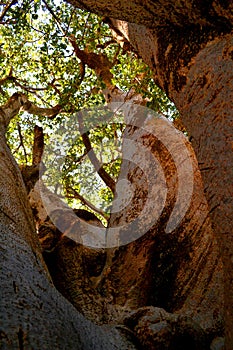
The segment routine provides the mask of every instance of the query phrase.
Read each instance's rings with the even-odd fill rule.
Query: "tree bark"
[[[85,9],[92,12],[114,18],[124,20],[128,22],[144,25],[151,28],[166,26],[170,24],[174,24],[177,26],[183,27],[187,25],[200,25],[205,26],[209,25],[216,26],[216,17],[220,24],[229,25],[233,23],[233,16],[232,14],[233,6],[231,2],[224,3],[220,0],[217,0],[210,4],[209,2],[201,1],[197,2],[194,0],[181,1],[183,0],[174,0],[168,1],[164,0],[154,1],[148,1],[146,5],[141,0],[133,1],[118,0],[108,1],[101,0],[97,2],[92,0],[69,0],[67,1],[79,8]]]
[[[166,129],[165,144],[152,134],[162,135],[164,125],[154,119],[139,129],[128,126],[125,136],[126,142],[123,149],[123,159],[127,158],[125,154],[129,148],[129,139],[139,146],[130,155],[131,162],[124,160],[118,183],[128,178],[134,187],[134,197],[125,209],[112,215],[110,228],[116,226],[124,226],[119,232],[121,242],[125,242],[125,234],[136,235],[129,244],[108,250],[88,248],[64,235],[45,217],[39,198],[41,192],[35,189],[37,199],[33,205],[40,212],[39,219],[42,223],[39,230],[39,236],[44,252],[44,257],[56,287],[83,315],[97,323],[120,324],[125,323],[131,330],[143,348],[174,349],[178,348],[209,349],[208,343],[215,335],[222,334],[223,293],[222,286],[222,266],[218,248],[211,229],[206,201],[204,196],[200,174],[193,151],[185,136],[177,131],[171,126]],[[176,218],[181,214],[179,226],[168,234],[165,230],[175,208],[180,176],[190,179],[193,175],[194,185],[192,195],[188,204],[185,188],[181,198],[188,210],[184,218],[182,218],[183,209],[180,201]],[[158,217],[156,203],[161,203],[161,184],[156,174],[158,170],[154,163],[148,162],[148,155],[153,154],[163,166],[168,192],[163,212],[157,222],[153,219]],[[148,179],[152,184],[149,189],[152,200],[140,223],[132,228],[146,227],[145,235],[137,237],[138,232],[124,229],[132,220],[140,216],[148,196]],[[62,221],[64,226],[69,226],[73,219],[67,210],[61,206],[61,210],[57,209],[58,219]],[[128,193],[123,191],[113,206],[113,210],[129,201]],[[57,196],[50,194],[51,208],[59,207]],[[82,235],[81,225],[76,226],[76,234]],[[139,162],[143,172],[134,165]],[[148,223],[151,218],[153,223],[148,230]],[[142,148],[147,148],[148,154],[143,152]],[[90,223],[88,217],[80,216]],[[170,314],[166,313],[162,308],[169,310]],[[98,224],[92,220],[91,225]],[[147,307],[154,304],[158,307]],[[194,174],[189,174],[190,169]],[[208,340],[206,345],[206,335]]]
[[[83,315],[97,323],[122,324],[129,312],[135,310],[132,319],[137,318],[138,326],[131,319],[129,323],[137,339],[151,348],[157,344],[157,327],[152,335],[143,320],[149,312],[150,323],[164,322],[163,317],[157,319],[157,308],[144,308],[149,305],[164,308],[172,314],[165,318],[170,326],[166,326],[171,345],[175,349],[176,340],[171,336],[179,328],[188,329],[188,322],[192,323],[190,339],[187,346],[205,349],[206,345],[200,345],[194,338],[194,329],[201,326],[203,330],[197,332],[195,339],[201,336],[204,330],[210,341],[215,335],[222,334],[223,297],[222,278],[222,265],[218,247],[211,228],[206,200],[204,195],[200,173],[194,153],[187,139],[182,133],[177,131],[164,119],[152,118],[142,123],[141,117],[142,113],[138,113],[140,121],[132,123],[140,125],[140,128],[128,126],[124,135],[123,160],[118,186],[128,178],[134,189],[133,197],[128,197],[128,191],[124,190],[119,193],[114,204],[109,229],[116,227],[123,227],[117,231],[118,237],[109,236],[108,245],[116,245],[115,240],[120,241],[119,248],[108,248],[106,252],[102,249],[91,249],[80,244],[61,234],[52,223],[43,219],[44,223],[40,228],[39,235],[44,252],[44,257],[56,287]],[[194,181],[191,196],[187,201],[187,188],[183,185],[180,198],[179,180]],[[66,209],[57,213],[63,224],[72,222]],[[166,187],[161,190],[161,180],[157,163],[152,158],[158,159],[165,177]],[[42,213],[38,216],[42,219],[44,215],[38,196],[33,205]],[[166,199],[162,202],[163,190],[167,190]],[[158,339],[166,343],[164,334]],[[135,225],[131,222],[140,218]],[[54,201],[59,206],[56,195]],[[149,205],[144,208],[149,197]],[[131,141],[136,147],[130,147]],[[169,225],[171,232],[166,232]],[[118,207],[124,207],[119,212]],[[144,209],[144,215],[139,218]],[[188,320],[185,315],[193,319]],[[192,322],[197,322],[196,326]]]
[[[132,24],[125,24],[123,32],[144,60],[154,71],[155,81],[168,95],[175,103],[180,111],[182,120],[188,132],[196,153],[204,182],[204,186],[210,210],[213,226],[221,251],[224,264],[225,284],[225,302],[226,348],[230,349],[233,343],[233,296],[228,290],[232,290],[233,276],[233,260],[232,219],[233,215],[232,176],[233,167],[232,146],[232,95],[233,91],[232,78],[232,36],[231,32],[233,27],[232,2],[215,1],[210,4],[203,1],[195,2],[191,0],[185,2],[181,1],[173,1],[168,3],[164,0],[156,2],[150,2],[145,5],[140,2],[126,1],[96,2],[89,0],[80,1],[70,0],[74,5],[107,16],[130,22]],[[122,22],[117,29],[122,29]]]
[[[124,136],[126,140],[123,147],[123,163],[118,181],[129,180],[134,191],[130,203],[126,189],[117,195],[117,205],[113,205],[113,213],[110,220],[110,227],[122,227],[119,231],[118,236],[120,248],[113,249],[110,253],[111,258],[107,264],[109,271],[104,277],[114,303],[124,308],[129,307],[133,309],[148,305],[163,307],[170,312],[178,312],[190,314],[205,330],[215,327],[217,319],[221,320],[223,308],[222,266],[217,243],[212,232],[207,203],[203,191],[202,182],[195,155],[186,137],[162,119],[146,120],[143,124],[141,119],[142,113],[139,114],[141,128],[137,129],[129,125]],[[158,165],[148,158],[148,154],[158,159],[164,173],[167,193],[163,208],[160,207],[163,202],[163,181],[160,177]],[[189,183],[193,174],[192,195],[188,201],[184,183],[180,194],[181,172],[184,180]],[[137,144],[136,150],[129,154],[129,140]],[[132,242],[126,245],[128,236]],[[118,207],[124,207],[119,212]]]
[[[183,121],[191,136],[193,145],[197,155],[202,176],[205,186],[205,191],[207,198],[214,231],[218,240],[224,265],[225,293],[225,310],[227,349],[231,347],[233,343],[233,293],[231,292],[233,287],[233,241],[232,237],[233,197],[233,189],[232,185],[233,173],[233,156],[232,152],[233,118],[232,104],[233,100],[233,39],[231,35],[214,40],[199,53],[195,59],[195,63],[190,70],[187,76],[187,83],[178,94],[174,97],[183,117]]]
[[[0,237],[1,247],[0,251],[1,269],[1,306],[0,310],[1,328],[0,336],[2,349],[93,349],[135,349],[133,342],[129,340],[115,328],[100,328],[86,319],[55,289],[41,253],[41,247],[36,233],[33,219],[21,173],[6,143],[5,134],[7,123],[19,110],[22,104],[21,96],[16,94],[1,108],[0,121],[0,170],[1,174],[0,181],[1,200],[0,213]]]
[[[214,231],[218,241],[224,265],[225,293],[225,308],[226,348],[230,349],[233,342],[232,334],[233,316],[232,312],[233,304],[232,294],[228,290],[232,290],[233,278],[233,263],[232,254],[233,250],[232,229],[233,205],[232,179],[233,171],[232,143],[233,121],[232,108],[233,94],[232,73],[233,69],[232,54],[232,34],[218,36],[215,32],[216,38],[211,41],[210,32],[208,35],[209,39],[208,43],[200,42],[192,53],[193,57],[189,56],[185,62],[187,46],[184,39],[183,48],[179,49],[182,54],[177,58],[177,48],[173,49],[177,33],[175,31],[165,46],[164,35],[167,30],[148,31],[145,27],[141,27],[142,32],[147,34],[147,39],[142,43],[139,29],[135,31],[136,25],[130,25],[132,36],[132,42],[128,31],[130,42],[136,43],[135,47],[139,49],[142,56],[155,72],[155,78],[157,82],[168,94],[175,103],[181,114],[181,119],[187,130],[196,154],[204,183],[204,191],[207,198]],[[146,45],[150,47],[149,52],[153,55],[148,57],[145,50]],[[191,46],[193,32],[188,34]],[[205,32],[200,34],[204,40]]]
[[[156,82],[177,105],[194,147],[204,182],[204,188],[208,201],[213,225],[224,265],[225,279],[225,305],[226,349],[230,350],[233,342],[233,299],[231,291],[233,278],[232,239],[232,146],[232,116],[231,112],[232,90],[232,37],[230,33],[233,25],[232,4],[216,0],[210,4],[203,1],[197,3],[192,0],[167,2],[163,0],[142,5],[140,1],[102,1],[98,2],[89,0],[79,1],[71,0],[74,5],[112,17],[137,23],[133,24],[117,24],[144,60],[153,69]],[[2,296],[1,318],[4,322],[2,334],[4,347],[64,348],[64,338],[66,347],[84,349],[99,348],[127,348],[121,337],[112,340],[113,333],[108,333],[109,342],[101,329],[86,321],[55,290],[44,265],[37,239],[21,176],[6,145],[4,137],[5,128],[12,116],[19,110],[19,106],[14,99],[1,110],[1,154],[0,167],[3,175],[0,180],[1,196],[1,207],[2,267],[2,291],[8,292]],[[112,286],[117,286],[117,278],[122,271],[120,265],[114,264],[111,277],[107,269],[103,277],[108,283],[110,294],[121,307],[127,299],[112,290]],[[110,261],[121,261],[124,250],[129,259],[139,253],[137,245],[132,245],[109,253]],[[192,285],[199,304],[200,289],[198,292],[199,280],[196,276],[201,276],[201,286],[212,284],[205,279],[205,269],[191,279],[189,275],[183,280],[189,281],[191,286],[189,292],[192,296]],[[140,265],[142,275],[153,276],[152,266]],[[169,306],[173,311],[180,307],[185,307],[188,298],[184,297],[182,305],[177,305],[175,297]],[[173,297],[181,295],[187,285],[179,287],[174,281]],[[153,246],[155,240],[151,239],[145,247],[146,252],[161,252]],[[50,113],[51,117],[60,110],[59,106],[46,111],[36,110],[43,115]],[[147,295],[141,295],[144,304],[162,301],[159,297],[149,300]],[[27,110],[35,111],[34,106],[27,104],[24,97],[20,100]],[[129,305],[137,295],[133,287],[129,292]],[[204,245],[208,250],[211,246],[212,236],[208,236]],[[206,253],[206,258],[210,256],[210,262],[215,256],[215,248],[210,248],[210,254]],[[198,248],[199,235],[188,237],[194,240],[192,244]],[[197,251],[189,261],[198,261],[200,255]],[[135,276],[131,275],[124,280],[128,282],[135,280]],[[171,189],[170,197],[172,202],[174,196]],[[149,278],[148,284],[153,286],[153,281]],[[45,308],[49,317],[43,316]],[[146,257],[142,255],[138,261],[142,261]],[[122,291],[126,290],[126,282],[122,287]],[[175,273],[179,278],[180,270]],[[47,336],[39,337],[44,332]],[[91,340],[89,334],[94,335]],[[57,323],[58,318],[62,323]],[[166,275],[167,271],[161,271]],[[68,340],[65,334],[69,334]]]

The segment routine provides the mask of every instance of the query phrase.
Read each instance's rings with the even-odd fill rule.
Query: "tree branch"
[[[75,36],[71,34],[68,38],[69,41],[72,45],[75,53],[78,58],[91,69],[93,69],[98,77],[102,78],[103,81],[110,90],[114,89],[115,87],[112,83],[111,81],[113,77],[113,75],[110,71],[110,70],[113,66],[113,64],[108,58],[105,54],[98,54],[93,52],[89,52],[86,50],[82,50],[78,47]]]
[[[34,134],[33,153],[33,158],[32,163],[33,165],[37,165],[40,164],[42,158],[44,147],[44,137],[43,128],[38,126],[39,125],[35,125],[34,130]]]
[[[13,0],[7,4],[6,5],[2,12],[0,16],[0,23],[1,23],[7,12],[12,6],[18,2],[17,0]]]
[[[11,66],[9,74],[3,78],[1,79],[0,80],[0,86],[4,84],[5,82],[6,81],[13,78],[12,77],[13,68]]]
[[[108,220],[109,218],[109,217],[103,210],[99,209],[86,199],[81,195],[75,189],[68,187],[66,189],[68,196],[67,198],[73,199],[72,198],[80,200],[82,204],[88,207],[92,210],[101,215],[104,219]]]
[[[109,174],[104,170],[103,166],[99,161],[94,152],[87,132],[84,131],[84,124],[83,122],[82,111],[78,112],[79,130],[84,144],[88,153],[87,154],[96,171],[105,183],[112,191],[114,194],[115,188],[115,182]]]
[[[43,2],[45,5],[47,9],[50,13],[54,19],[57,24],[58,28],[60,29],[63,34],[68,40],[75,50],[75,49],[72,43],[72,36],[71,36],[68,34],[69,24],[66,30],[63,29],[61,25],[60,21],[58,17],[51,7],[49,5],[46,0],[43,0]],[[81,78],[80,76],[79,85],[80,85],[84,78],[85,74],[85,60],[79,59],[81,60],[80,67],[80,72]],[[79,58],[77,55],[76,56]]]
[[[39,115],[42,116],[46,116],[52,118],[53,118],[61,111],[62,107],[59,105],[49,108],[42,108],[37,106],[30,101],[29,101],[25,95],[22,95],[23,103],[21,107],[21,110],[26,111],[31,114]]]
[[[46,91],[47,89],[47,87],[43,88],[38,87],[36,88],[29,86],[24,85],[23,83],[27,83],[28,82],[20,81],[21,80],[12,76],[7,79],[9,79],[15,83],[15,85],[28,92],[42,91]],[[49,82],[48,85],[50,85]]]
[[[10,98],[4,105],[0,106],[0,123],[6,128],[8,125],[11,119],[15,117],[19,112],[20,110],[28,112],[29,114],[33,114],[53,118],[61,111],[62,107],[59,105],[49,108],[42,108],[37,106],[30,101],[28,99],[26,95],[22,93],[14,93]]]
[[[60,23],[60,21],[58,17],[50,6],[47,2],[46,0],[43,0],[43,2],[45,6],[56,22],[59,28],[64,35],[65,36],[67,36],[67,34],[63,28],[62,27]]]
[[[93,52],[89,52],[86,50],[81,50],[78,46],[74,35],[69,35],[62,27],[60,21],[58,17],[53,10],[49,5],[46,0],[43,0],[43,2],[50,13],[56,22],[58,26],[61,31],[67,38],[73,48],[77,58],[81,59],[82,65],[80,68],[81,73],[81,77],[80,81],[84,80],[83,79],[84,66],[85,64],[96,72],[97,76],[101,77],[106,85],[109,89],[113,89],[114,87],[111,82],[113,75],[110,71],[113,65],[105,54],[97,54]]]
[[[24,154],[26,164],[28,160],[27,159],[27,153],[24,145],[22,132],[21,127],[19,123],[17,123],[17,127],[20,140],[20,142],[19,149],[21,145],[22,146]]]

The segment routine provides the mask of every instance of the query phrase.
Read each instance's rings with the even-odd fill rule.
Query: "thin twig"
[[[46,0],[43,0],[43,2],[45,5],[47,9],[55,20],[59,29],[60,29],[64,36],[67,37],[67,33],[66,32],[62,27],[60,23],[60,21],[58,17],[53,10],[49,5]]]
[[[41,91],[45,91],[47,90],[47,86],[46,88],[36,88],[28,86],[23,85],[20,81],[20,80],[14,77],[12,77],[11,80],[14,81],[15,85],[28,92]]]
[[[105,49],[110,45],[113,44],[117,44],[115,40],[114,39],[110,39],[110,40],[102,44],[98,44],[97,43],[96,48]]]
[[[18,147],[22,146],[25,158],[25,159],[26,165],[28,161],[27,154],[24,144],[23,139],[21,127],[19,123],[17,123],[17,127],[20,140],[20,146]]]
[[[104,218],[107,220],[109,219],[109,216],[102,210],[96,207],[90,202],[81,195],[75,189],[68,187],[66,189],[68,196],[67,198],[72,199],[76,199],[80,200],[82,204],[88,207],[94,211],[99,214]],[[71,195],[72,193],[72,197]]]
[[[69,35],[68,31],[69,27],[69,25],[66,30],[63,29],[61,25],[60,20],[53,10],[49,5],[46,0],[43,0],[43,2],[50,13],[54,19],[58,27],[66,38],[67,38],[69,42],[72,46],[75,52],[75,48],[73,44],[73,37]],[[77,85],[79,86],[82,82],[85,76],[85,62],[81,59],[80,58],[81,63],[80,64],[80,72],[81,76]],[[67,57],[69,57],[68,55]]]
[[[5,8],[3,10],[2,14],[0,16],[0,21],[1,23],[3,19],[8,11],[12,6],[18,2],[17,0],[11,0],[13,1],[9,2],[9,4],[6,4]]]

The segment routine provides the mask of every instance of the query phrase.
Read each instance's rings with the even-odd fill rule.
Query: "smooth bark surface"
[[[140,1],[115,1],[96,2],[89,0],[79,1],[73,0],[69,2],[79,7],[114,18],[131,22],[131,24],[125,24],[123,32],[144,60],[153,69],[156,83],[161,87],[176,104],[181,114],[182,121],[186,127],[192,141],[202,173],[205,191],[210,209],[212,221],[224,263],[225,273],[225,314],[227,343],[226,348],[230,350],[233,343],[233,304],[232,295],[233,273],[232,219],[233,215],[232,192],[232,171],[233,167],[232,146],[232,130],[233,126],[232,117],[232,37],[233,21],[232,2],[215,1],[210,4],[205,1],[168,1],[164,0],[148,2],[144,4]],[[122,29],[122,22],[118,26],[114,20],[117,29]]]
[[[113,250],[107,278],[107,283],[113,302],[124,308],[130,307],[134,309],[140,306],[152,305],[162,307],[171,312],[186,312],[199,322],[204,329],[213,328],[217,320],[221,320],[223,308],[222,267],[218,246],[212,232],[207,203],[204,195],[201,178],[194,152],[186,137],[171,126],[163,124],[163,119],[159,120],[145,120],[141,128],[137,129],[131,126],[126,129],[125,136],[126,141],[123,147],[123,163],[118,181],[129,180],[134,191],[132,200],[126,205],[129,200],[127,191],[123,190],[117,200],[117,207],[123,207],[122,211],[117,211],[113,204],[113,209],[116,213],[111,215],[110,226],[122,227],[119,231],[119,241],[123,243],[128,234],[133,242]],[[187,189],[184,184],[180,184],[182,177],[191,187],[190,181],[193,175],[192,197],[188,199]],[[129,147],[129,140],[134,142],[137,146],[130,154]],[[161,165],[166,184],[162,189],[163,181],[159,176]],[[166,187],[167,193],[163,208],[160,208],[163,201],[163,192]],[[153,162],[153,157],[159,161],[159,165]],[[182,203],[176,203],[179,197]],[[139,239],[133,241],[134,237]],[[162,209],[161,214],[157,213]]]
[[[184,122],[191,135],[194,148],[198,157],[199,164],[205,187],[205,192],[207,197],[214,230],[217,237],[224,265],[225,291],[225,311],[227,323],[227,331],[228,347],[233,345],[232,324],[233,326],[233,295],[232,291],[233,285],[233,241],[232,237],[233,229],[232,221],[233,215],[233,188],[232,184],[233,174],[233,151],[232,146],[233,124],[233,48],[233,39],[231,35],[212,41],[201,53],[197,55],[195,64],[191,69],[187,77],[187,84],[177,96],[177,102],[183,115]],[[180,101],[188,101],[185,103]]]
[[[113,205],[113,213],[108,231],[115,227],[118,236],[108,236],[107,243],[114,246],[116,241],[121,247],[104,250],[88,248],[62,235],[50,220],[46,220],[38,186],[32,191],[31,202],[40,224],[39,236],[44,252],[44,256],[56,287],[73,305],[87,317],[98,323],[107,323],[122,322],[125,316],[132,310],[150,305],[162,307],[171,312],[189,315],[208,332],[221,331],[223,310],[222,265],[218,247],[212,231],[200,174],[195,156],[191,146],[185,136],[164,119],[153,118],[147,121],[139,129],[129,125],[124,135],[125,139],[123,150],[123,163],[118,183],[120,191]],[[60,221],[70,223],[73,219],[67,210],[57,210],[57,216]],[[182,178],[188,181],[188,186],[193,185],[189,199],[185,186],[178,187]],[[127,187],[122,187],[125,180],[130,181],[133,190],[133,197],[128,196]],[[50,194],[50,199],[59,206],[57,196]],[[94,225],[99,223],[82,216],[81,218]],[[175,226],[171,233],[165,232],[169,222],[170,227]],[[163,174],[165,178],[164,187],[161,187]],[[82,231],[81,226],[76,225],[76,229]]]

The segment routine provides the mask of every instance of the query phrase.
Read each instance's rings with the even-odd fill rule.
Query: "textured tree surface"
[[[134,197],[131,204],[111,216],[110,227],[116,224],[120,226],[131,221],[133,217],[139,217],[144,205],[145,193],[148,191],[153,199],[146,215],[135,225],[133,233],[134,235],[148,224],[148,216],[156,217],[157,203],[161,203],[161,185],[158,179],[148,188],[148,179],[154,179],[159,170],[145,158],[145,153],[141,151],[141,144],[147,149],[149,154],[160,160],[165,175],[168,192],[166,202],[159,220],[153,224],[144,236],[126,246],[113,250],[110,270],[108,278],[116,305],[135,307],[150,305],[162,307],[171,312],[178,311],[187,312],[200,322],[201,326],[205,329],[213,327],[218,311],[221,320],[222,300],[222,276],[221,261],[218,248],[211,227],[206,200],[204,196],[201,178],[194,152],[186,138],[182,133],[178,132],[174,135],[170,129],[166,128],[166,136],[169,140],[169,148],[174,150],[172,155],[153,134],[163,128],[163,123],[149,121],[145,122],[144,129],[135,129],[129,126],[125,133],[126,138],[137,142],[138,148],[132,156],[130,162],[124,161],[119,179],[128,178],[132,182],[134,189]],[[181,181],[177,164],[181,164],[184,178],[188,179],[190,169],[185,163],[191,162],[194,176],[193,190],[189,208],[179,224],[170,234],[165,231],[172,214],[177,196],[178,181]],[[122,205],[127,201],[127,193],[121,197]],[[123,242],[125,233],[123,228],[119,235]],[[143,174],[137,167],[138,162],[142,166]],[[188,155],[183,151],[182,147],[188,149]],[[185,202],[185,192],[180,200]],[[174,168],[174,158],[176,162],[176,168]],[[137,163],[133,161],[137,156]],[[177,211],[182,211],[181,206]],[[180,213],[176,213],[177,218]]]
[[[151,1],[144,5],[139,1],[103,2],[81,1],[69,1],[76,6],[87,9],[117,19],[129,22],[125,23],[113,21],[115,28],[120,30],[154,71],[155,80],[160,87],[165,90],[170,98],[174,101],[180,112],[182,120],[188,132],[196,154],[204,182],[204,188],[207,198],[214,230],[221,250],[221,254],[224,264],[225,288],[225,317],[227,341],[226,348],[231,349],[233,342],[232,330],[233,326],[233,293],[228,292],[232,290],[233,272],[233,263],[232,254],[233,250],[232,229],[233,202],[232,189],[232,130],[233,126],[232,103],[232,71],[233,66],[232,53],[232,47],[233,7],[232,2],[215,1],[210,4],[203,1],[196,2],[192,1],[162,1],[157,2]]]
[[[222,305],[222,276],[221,261],[218,257],[218,249],[210,226],[206,201],[203,192],[201,178],[193,151],[185,136],[170,126],[167,130],[168,148],[172,152],[172,156],[155,135],[163,126],[164,120],[146,119],[143,128],[132,127],[131,123],[126,129],[124,139],[134,141],[137,146],[130,155],[132,162],[123,164],[119,179],[128,178],[134,186],[134,197],[128,207],[113,216],[110,222],[110,229],[116,221],[124,226],[141,212],[148,192],[146,177],[153,180],[158,170],[141,149],[148,149],[148,154],[160,158],[168,189],[167,199],[161,216],[145,235],[133,242],[118,248],[92,249],[84,246],[63,235],[51,221],[46,214],[62,222],[64,233],[68,230],[72,223],[72,218],[55,196],[46,189],[48,203],[45,211],[40,196],[44,190],[38,190],[37,185],[28,193],[39,231],[40,246],[21,173],[6,144],[4,133],[7,124],[11,118],[28,105],[26,97],[16,93],[2,108],[1,121],[2,130],[1,137],[1,210],[1,284],[1,318],[3,322],[1,330],[2,348],[31,348],[112,349],[156,348],[163,349],[209,348],[210,342],[218,335],[222,335],[221,323]],[[186,169],[186,162],[192,164],[194,183],[191,201],[185,217],[171,235],[164,231],[176,201],[178,173]],[[101,223],[91,214],[78,209],[75,213],[78,218],[75,228],[77,234],[82,236],[85,230],[85,221],[97,226]],[[152,181],[152,185],[149,189],[152,200],[148,209],[152,218],[157,215],[156,203],[160,203],[161,191],[156,181]],[[34,164],[40,161],[41,137],[39,128],[36,133]],[[132,234],[140,234],[140,228],[147,225],[147,214],[138,224]],[[31,168],[23,168],[24,181],[31,185]],[[49,204],[55,201],[57,208],[54,215],[49,210]],[[124,241],[124,230],[119,232],[119,239]],[[127,192],[120,199],[124,204]],[[183,172],[182,176],[188,178],[190,174]],[[136,165],[138,161],[141,165],[142,172]],[[123,150],[124,154],[127,150],[127,144]],[[177,169],[174,168],[175,157]],[[116,238],[110,236],[109,241]],[[178,140],[181,147],[177,148]],[[45,262],[51,275],[51,280]]]
[[[0,110],[0,201],[1,273],[0,342],[3,349],[207,349],[223,348],[223,328],[225,327],[225,349],[231,350],[233,342],[233,300],[232,285],[233,281],[232,198],[232,159],[233,43],[232,37],[233,7],[231,2],[214,1],[210,4],[203,1],[150,1],[143,5],[141,1],[72,1],[73,5],[103,15],[114,31],[133,47],[153,71],[155,81],[175,103],[179,110],[196,155],[185,137],[178,133],[189,152],[194,174],[194,184],[191,202],[182,220],[172,233],[167,233],[166,228],[175,205],[178,186],[178,171],[169,153],[157,138],[153,136],[154,125],[148,120],[147,131],[127,126],[124,138],[136,141],[160,159],[165,176],[168,193],[161,215],[143,236],[125,245],[106,249],[94,249],[75,242],[61,233],[48,218],[35,187],[31,192],[38,177],[38,170],[43,144],[38,128],[38,143],[34,152],[33,167],[29,169],[19,169],[6,144],[5,134],[8,123],[21,110],[40,115],[53,116],[59,112],[60,106],[49,108],[38,108],[29,101],[25,95],[15,94]],[[117,237],[108,236],[115,224],[127,224],[141,212],[148,194],[159,204],[162,195],[157,185],[147,187],[146,176],[153,180],[155,169],[138,148],[131,156],[142,164],[145,172],[124,160],[121,169],[119,180],[127,178],[135,187],[133,201],[123,210],[111,215],[109,227],[106,233],[109,240],[125,241],[125,230],[119,230]],[[89,221],[98,226],[99,222],[94,218],[86,217],[85,213],[77,212],[77,234],[82,238],[85,222]],[[101,69],[101,63],[96,74],[104,80],[109,91],[113,90],[109,69]],[[68,212],[59,213],[59,207],[56,213],[67,230],[70,222]],[[135,234],[147,225],[143,216],[131,232]],[[152,205],[148,209],[151,217],[156,217],[159,209]],[[27,196],[28,191],[35,216],[38,236]],[[128,200],[125,192],[118,202],[118,206]],[[87,54],[83,59],[91,67],[92,61]],[[178,139],[170,137],[171,144],[176,148]],[[177,148],[176,158],[182,157],[182,149]],[[74,46],[77,56],[85,54]],[[222,279],[225,289],[223,297]],[[123,151],[127,152],[127,144]]]
[[[0,181],[1,197],[0,224],[1,255],[1,349],[21,349],[25,348],[32,349],[111,349],[117,348],[121,349],[135,349],[133,343],[128,341],[123,333],[122,336],[117,329],[102,329],[84,318],[54,287],[43,259],[39,242],[34,226],[34,222],[28,200],[26,191],[20,171],[6,144],[4,133],[7,123],[19,110],[23,103],[20,95],[16,95],[1,109],[1,130],[0,147],[1,157],[0,161],[1,177]]]
[[[132,330],[135,337],[143,346],[162,343],[161,349],[179,346],[193,346],[200,349],[200,344],[197,340],[201,336],[201,348],[206,348],[213,337],[222,333],[223,300],[222,275],[222,265],[218,247],[211,228],[206,200],[204,196],[201,178],[194,152],[186,137],[180,132],[174,133],[174,129],[170,125],[169,146],[173,151],[172,156],[157,137],[152,135],[164,126],[164,121],[145,121],[144,128],[135,129],[130,126],[126,129],[124,137],[127,141],[134,140],[139,147],[130,155],[131,163],[124,160],[119,180],[129,178],[134,188],[134,197],[127,207],[113,215],[110,222],[110,228],[116,225],[125,227],[134,217],[138,217],[143,208],[148,189],[146,179],[152,179],[151,196],[151,207],[147,208],[150,217],[156,217],[156,203],[161,203],[160,182],[155,182],[157,170],[141,150],[142,144],[149,154],[160,159],[168,188],[167,200],[162,214],[158,221],[153,224],[145,235],[129,244],[110,249],[92,249],[75,242],[67,236],[62,237],[61,233],[49,219],[43,219],[43,206],[38,185],[32,190],[30,202],[40,221],[39,238],[42,245],[44,257],[55,285],[60,292],[86,317],[99,324],[124,324]],[[181,222],[171,234],[166,233],[165,229],[174,206],[177,193],[179,169],[175,170],[174,157],[177,165],[182,163],[183,177],[188,179],[190,170],[188,163],[192,164],[194,180],[194,186],[188,210]],[[69,212],[58,209],[56,215],[52,215],[54,221],[59,220],[63,222],[64,228],[72,222]],[[93,225],[99,225],[99,221],[81,211],[76,211],[78,217]],[[148,215],[144,215],[138,225],[130,229],[131,234],[137,235],[140,231],[140,226],[147,226]],[[176,314],[163,318],[157,318],[157,308],[144,308],[149,305],[159,307],[163,315],[163,309]],[[120,206],[127,202],[127,191],[118,200],[117,205]],[[144,322],[157,324],[151,335]],[[170,336],[166,345],[166,333],[157,333],[163,325]],[[141,319],[137,327],[127,319],[133,317]],[[125,234],[130,234],[123,229],[118,235],[124,241]],[[142,165],[143,173],[135,165],[134,158]],[[141,339],[141,331],[148,340]],[[77,230],[83,231],[82,226],[76,226]],[[148,309],[151,316],[146,322]],[[190,324],[190,334],[185,333]],[[127,144],[122,154],[127,151]],[[179,334],[182,327],[184,334]],[[50,194],[50,201],[54,195]],[[187,337],[187,342],[183,341]]]

